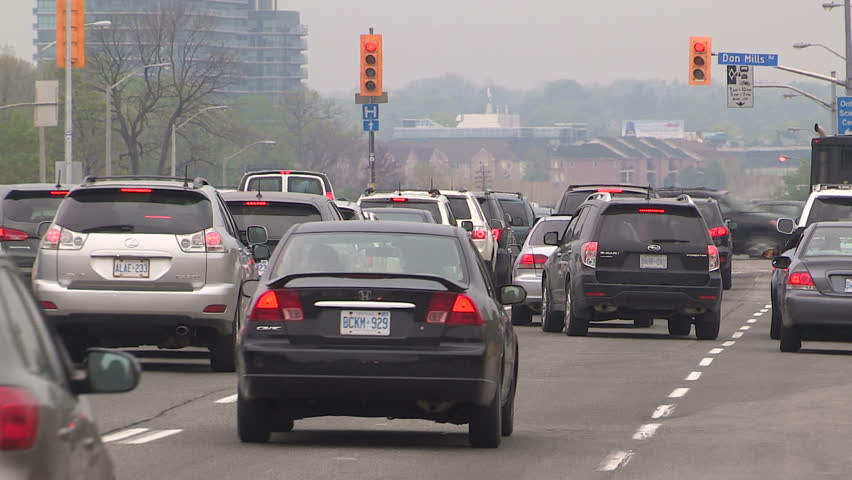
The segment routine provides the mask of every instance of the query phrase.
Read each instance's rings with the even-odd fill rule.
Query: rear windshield
[[[483,211],[486,216],[486,220],[490,220],[494,219],[499,220],[505,220],[492,208],[492,204],[487,197],[476,197]]]
[[[361,273],[418,274],[438,276],[466,284],[468,276],[460,245],[456,237],[402,233],[337,232],[329,233],[297,234],[290,237],[281,255],[273,268],[273,277],[303,273]]]
[[[721,226],[723,223],[720,212],[716,204],[709,202],[698,201],[696,204],[709,227]]]
[[[63,227],[79,233],[110,233],[175,234],[179,235],[195,233],[213,226],[211,203],[205,196],[191,191],[138,189],[149,191],[136,193],[122,191],[118,188],[83,190],[72,193],[62,205],[54,222]]]
[[[821,227],[814,231],[804,248],[803,257],[824,256],[852,256],[852,228],[846,227]]]
[[[355,210],[347,207],[338,207],[339,210],[344,220],[351,220],[356,219],[357,215]]]
[[[59,206],[66,194],[51,195],[50,192],[35,192],[19,191],[17,192],[11,192],[3,201],[3,206],[4,220],[19,223],[27,223],[36,224],[47,221],[52,221]]]
[[[369,210],[378,220],[391,221],[399,221],[425,223],[434,223],[434,221],[429,221],[427,216],[419,213],[420,212],[406,212],[401,210],[398,212],[390,212],[386,211],[378,212],[374,210]]]
[[[699,216],[697,210],[689,208],[673,208],[669,206],[654,206],[642,207],[634,205],[622,205],[609,207],[603,215],[601,228],[599,236],[602,242],[613,243],[635,243],[648,244],[683,243],[702,244],[707,242],[707,233]]]
[[[258,191],[283,192],[282,176],[259,176],[250,178],[248,182],[245,190],[250,191]]]
[[[245,231],[249,225],[258,225],[266,227],[271,238],[279,240],[289,228],[297,224],[322,221],[322,216],[318,209],[312,205],[280,202],[269,202],[265,205],[246,205],[246,203],[256,203],[258,202],[228,201],[227,205],[240,230]]]
[[[507,213],[513,217],[513,226],[524,226],[528,227],[532,225],[533,218],[531,218],[524,202],[519,200],[503,199],[499,199],[500,203],[505,213]]]
[[[320,195],[324,195],[324,191],[322,182],[318,177],[296,176],[287,176],[287,191],[289,192],[313,194]]]
[[[452,212],[454,217],[458,220],[471,220],[472,218],[471,212],[469,206],[467,197],[447,197],[449,201],[450,208]]]
[[[816,197],[813,203],[807,219],[807,224],[809,225],[816,222],[852,220],[852,197]]]
[[[545,246],[544,237],[546,233],[553,232],[557,232],[561,238],[572,217],[566,215],[565,219],[544,221],[539,222],[533,229],[528,240],[529,245],[534,246]]]
[[[436,220],[441,219],[440,211],[438,203],[436,201],[424,200],[418,200],[408,199],[404,202],[396,202],[389,198],[385,199],[377,199],[363,200],[359,203],[362,209],[371,208],[410,208],[429,211]]]
[[[573,215],[581,204],[592,194],[597,192],[596,188],[595,190],[588,190],[565,192],[562,197],[557,208],[557,214]],[[647,193],[625,191],[620,193],[612,193],[613,197],[628,198],[643,198],[647,196]]]

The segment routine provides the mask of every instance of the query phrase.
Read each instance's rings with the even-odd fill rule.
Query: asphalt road
[[[768,261],[735,259],[734,289],[725,293],[720,339],[712,342],[669,338],[664,321],[649,329],[634,329],[625,324],[593,328],[585,339],[541,332],[537,325],[520,328],[521,362],[515,433],[497,450],[476,450],[468,447],[465,427],[401,420],[330,418],[297,421],[294,433],[274,435],[271,444],[242,445],[235,434],[235,376],[211,373],[202,352],[141,352],[145,372],[141,388],[129,394],[91,398],[121,479],[209,480],[230,478],[263,479],[580,479],[753,479],[850,478],[852,470],[850,414],[852,344],[806,343],[801,354],[782,354],[769,336]]]

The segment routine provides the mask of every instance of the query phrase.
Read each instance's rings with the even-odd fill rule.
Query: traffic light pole
[[[375,165],[375,134],[372,130],[369,133],[369,153],[370,175],[370,188],[376,188]]]
[[[62,181],[70,184],[73,180],[72,172],[73,146],[73,88],[72,83],[73,79],[72,46],[72,6],[73,0],[65,0],[66,13],[65,24],[65,127],[64,146],[65,174]]]
[[[850,11],[850,0],[844,0],[845,36],[845,49],[846,75],[844,82],[846,96],[852,96],[852,37],[849,36],[852,35],[852,11]]]

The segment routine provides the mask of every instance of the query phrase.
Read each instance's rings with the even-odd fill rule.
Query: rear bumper
[[[512,284],[521,286],[527,291],[527,298],[522,304],[533,307],[540,307],[542,299],[542,268],[535,271],[531,270],[515,270],[513,277]]]
[[[824,295],[816,291],[798,291],[792,292],[788,290],[784,302],[782,320],[785,327],[852,327],[852,297],[845,297]]]
[[[718,311],[722,298],[721,276],[717,274],[712,276],[708,285],[702,286],[676,286],[621,284],[602,284],[594,282],[584,283],[577,292],[577,296],[574,300],[580,308],[590,308],[600,305],[609,305],[614,306],[620,311],[678,312],[687,309],[697,309],[702,308],[706,310]]]

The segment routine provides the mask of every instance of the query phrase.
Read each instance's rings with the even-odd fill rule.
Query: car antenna
[[[261,188],[261,183],[259,180],[257,183],[257,193],[256,197],[259,201],[262,197]]]
[[[188,165],[189,164],[185,165],[185,171],[183,188],[187,188],[189,187],[188,178]]]
[[[56,188],[61,188],[61,181],[62,171],[61,169],[57,171]]]
[[[651,200],[651,191],[653,187],[649,184],[648,189],[646,195],[646,200],[649,201]]]

